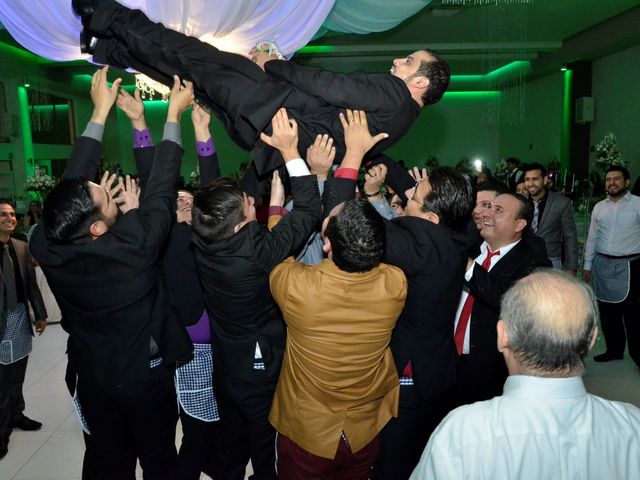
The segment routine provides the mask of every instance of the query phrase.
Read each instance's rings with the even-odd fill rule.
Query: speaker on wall
[[[575,122],[579,124],[583,124],[590,123],[594,121],[594,97],[581,97],[576,99],[575,114]]]

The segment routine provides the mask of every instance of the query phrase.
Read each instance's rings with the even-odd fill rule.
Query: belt
[[[596,254],[610,259],[629,259],[640,256],[640,253],[630,254],[631,255],[618,256],[610,255],[598,252],[596,252]]]

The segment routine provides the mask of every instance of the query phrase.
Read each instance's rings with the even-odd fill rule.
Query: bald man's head
[[[504,323],[508,339],[506,347],[511,351],[515,360],[526,369],[542,376],[562,376],[575,374],[583,369],[585,358],[592,344],[597,324],[598,310],[594,295],[589,286],[573,277],[556,270],[540,270],[518,281],[504,296],[501,305],[501,318]]]

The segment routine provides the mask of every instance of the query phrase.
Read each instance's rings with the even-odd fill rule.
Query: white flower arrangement
[[[596,156],[595,165],[601,169],[601,170],[606,172],[609,167],[613,165],[620,166],[626,166],[627,162],[623,160],[621,152],[617,144],[617,137],[611,132],[607,132],[602,141],[597,144],[595,148],[595,152]]]
[[[503,159],[498,162],[494,168],[494,177],[501,182],[506,183],[510,172],[508,170],[506,161]]]
[[[35,169],[34,174],[28,177],[27,178],[24,185],[24,190],[27,191],[42,192],[50,190],[55,186],[57,182],[55,178],[47,174],[47,170],[44,168],[36,165]]]
[[[195,190],[199,189],[200,185],[200,177],[199,166],[197,166],[195,171],[190,172],[189,180],[186,186],[188,188],[191,190]]]

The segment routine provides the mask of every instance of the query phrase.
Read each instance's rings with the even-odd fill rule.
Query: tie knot
[[[496,251],[497,252],[492,252],[489,250],[487,250],[488,255],[487,256],[488,260],[489,259],[495,256],[499,256],[500,254],[500,250]]]

